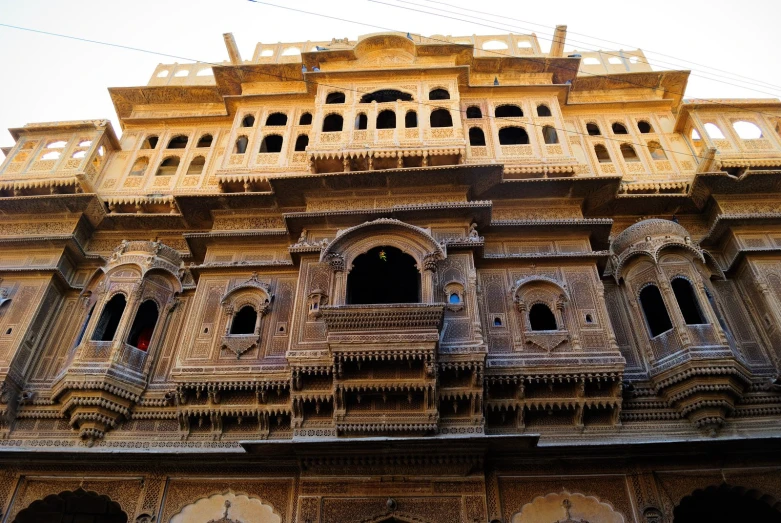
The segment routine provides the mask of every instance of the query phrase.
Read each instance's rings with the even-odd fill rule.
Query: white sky
[[[685,95],[689,97],[752,98],[781,97],[781,69],[779,65],[781,0],[656,1],[652,3],[627,1],[467,0],[380,0],[391,4],[415,8],[410,2],[426,5],[427,9],[441,13],[459,6],[502,16],[493,23],[473,19],[487,15],[461,12],[464,22],[361,0],[266,0],[273,3],[422,35],[521,34],[536,32],[543,50],[548,50],[553,26],[566,23],[569,33],[566,49],[643,49],[655,69],[693,69]],[[89,0],[0,0],[0,23],[9,24],[141,48],[202,61],[220,61],[227,58],[222,33],[234,32],[243,58],[251,58],[256,42],[275,43],[350,37],[382,31],[378,28],[326,19],[241,0],[135,0],[126,2]],[[157,64],[178,61],[171,58],[0,27],[0,147],[14,144],[6,129],[32,122],[111,118],[117,133],[121,132],[106,88],[145,85]],[[687,60],[753,79],[719,78],[710,80],[698,76],[729,75],[680,61]],[[595,41],[595,36],[627,45]],[[749,85],[750,81],[771,85]],[[507,16],[527,22],[512,21]]]

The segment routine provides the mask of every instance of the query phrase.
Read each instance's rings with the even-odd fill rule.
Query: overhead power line
[[[369,2],[388,6],[398,9],[421,13],[448,19],[470,23],[474,25],[505,31],[512,33],[512,27],[505,24],[498,26],[475,22],[474,19],[482,20],[486,20],[482,18],[465,19],[447,15],[445,12],[453,14],[461,15],[461,13],[454,13],[449,11],[435,12],[428,11],[395,4],[379,0],[368,0]],[[704,78],[713,81],[745,89],[775,97],[780,96],[776,93],[772,93],[724,81],[692,74],[692,76]],[[621,58],[621,55],[611,53],[602,51],[601,53]],[[399,1],[420,7],[426,7],[411,2],[407,2],[400,0]],[[592,49],[583,49],[587,51],[597,51]],[[580,74],[589,74],[583,70]],[[503,53],[507,56],[514,56]],[[497,22],[489,21],[493,23],[499,23]],[[684,93],[677,93],[682,95]]]
[[[404,33],[404,31],[374,24],[358,21],[343,18],[304,10],[287,6],[283,6],[260,0],[247,0],[250,2],[286,10],[354,24],[381,30],[399,33]],[[708,99],[707,101],[716,105],[722,106],[771,117],[775,119],[778,115],[771,113],[767,113],[731,104]],[[492,50],[482,50],[488,53],[495,54],[499,56],[514,58],[520,60],[530,61],[539,65],[546,65],[547,59],[515,56]],[[424,39],[472,49],[472,44],[460,44],[447,40],[415,34],[420,40]],[[583,75],[593,77],[616,80],[608,75],[585,72],[582,72]],[[622,78],[620,81],[627,84],[647,88],[647,85],[632,81]],[[547,63],[547,66],[557,69],[562,69],[572,73],[572,68]],[[680,92],[669,90],[668,92],[672,94],[677,94],[683,97],[685,94]]]
[[[126,45],[113,43],[19,26],[0,23],[0,27],[8,28],[88,43],[161,56],[216,66],[224,66],[227,64],[207,61]],[[323,86],[344,91],[349,91],[364,95],[372,92],[311,80],[265,72],[264,75],[287,81],[299,81],[317,86]],[[563,136],[572,135],[590,136],[589,134],[577,131],[571,131],[566,129],[544,124],[538,124],[530,121],[521,123],[510,117],[504,117],[488,116],[496,120],[503,120],[511,122],[518,126],[528,126],[542,128],[548,127],[562,132]],[[608,141],[614,141],[639,147],[648,148],[648,144],[631,141],[627,138],[612,138],[608,136],[600,135],[601,139]],[[674,154],[678,154],[702,160],[703,156],[666,149],[661,147],[657,149]],[[443,105],[418,101],[418,106],[428,106],[437,109],[443,108]],[[247,0],[249,1],[301,12],[301,10],[270,4],[256,0]],[[360,22],[338,19],[344,21],[365,25]],[[465,114],[466,110],[462,111],[458,109],[459,114]],[[337,18],[326,15],[321,15],[330,18]],[[302,11],[308,14],[318,14]]]
[[[735,79],[743,79],[750,80],[752,85],[763,86],[781,90],[781,86],[773,84],[754,78],[703,64],[679,57],[648,49],[642,46],[643,50],[650,53],[697,66],[702,68],[709,69],[730,75],[736,77]],[[422,0],[429,3],[442,5],[468,12],[481,14],[504,20],[510,20],[549,29],[555,29],[555,27],[526,20],[510,17],[505,14],[495,14],[487,12],[463,7],[435,0]],[[641,47],[619,42],[569,30],[567,30],[568,35],[578,35],[589,39],[617,45],[623,47]],[[656,63],[667,64],[677,67],[681,66],[674,62],[670,62],[659,60],[655,60]],[[593,45],[588,43],[568,38],[568,42],[583,43],[587,45]],[[704,73],[724,78],[728,77],[705,71],[700,71]],[[397,0],[406,3],[412,3],[405,0]],[[601,50],[597,52],[606,53]],[[597,51],[592,49],[585,49],[588,50]]]

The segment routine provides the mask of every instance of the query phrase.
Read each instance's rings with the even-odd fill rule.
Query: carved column
[[[346,303],[346,286],[345,261],[343,255],[333,253],[328,256],[327,260],[334,274],[334,280],[332,292],[334,305],[342,305]]]
[[[112,345],[112,357],[117,358],[120,354],[130,330],[143,294],[143,280],[133,286],[129,296],[124,310],[116,331],[114,341]]]
[[[421,278],[421,303],[434,303],[434,287],[433,276],[437,269],[437,263],[439,259],[436,253],[431,252],[424,257]]]

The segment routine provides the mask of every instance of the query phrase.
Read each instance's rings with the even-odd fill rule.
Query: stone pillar
[[[346,285],[345,262],[344,257],[339,254],[333,253],[328,256],[328,261],[334,273],[334,279],[333,298],[332,305],[342,305],[346,303]]]
[[[439,256],[433,252],[425,255],[423,259],[421,277],[421,303],[434,303],[434,287],[433,276],[437,269],[437,263],[439,260]]]

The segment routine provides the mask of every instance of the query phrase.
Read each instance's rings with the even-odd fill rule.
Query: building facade
[[[122,125],[121,138],[107,121],[44,122],[10,130],[16,142],[0,168],[0,491],[1,522],[470,523],[781,521],[781,102],[776,99],[684,101],[688,71],[652,71],[641,51],[563,53],[564,27],[550,51],[543,53],[535,36],[420,37],[391,33],[322,42],[258,45],[252,59],[243,60],[227,34],[228,62],[159,65],[147,86],[109,89]]]

